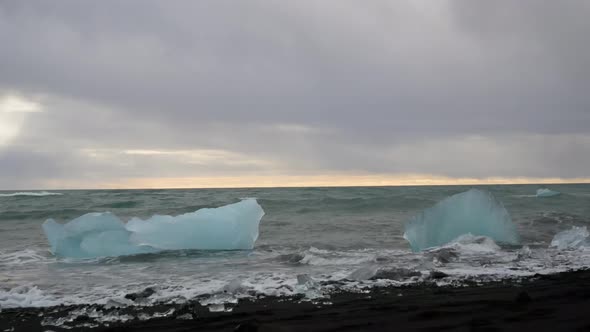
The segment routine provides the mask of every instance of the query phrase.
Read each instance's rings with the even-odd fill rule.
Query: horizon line
[[[24,189],[0,189],[0,192],[5,192],[12,191],[16,192],[53,191],[86,191],[131,190],[202,190],[209,189],[213,190],[224,189],[293,189],[316,188],[356,188],[371,187],[376,188],[399,187],[433,187],[486,186],[505,186],[528,185],[581,185],[590,184],[590,181],[580,182],[529,182],[497,183],[483,182],[475,183],[452,183],[444,184],[440,183],[424,184],[389,184],[345,185],[347,184],[340,185],[336,184],[332,185],[300,185],[270,186],[260,185],[262,186],[226,186],[212,187],[208,186],[196,187],[130,187],[108,188],[104,187],[88,188],[50,188],[34,189],[30,188]]]

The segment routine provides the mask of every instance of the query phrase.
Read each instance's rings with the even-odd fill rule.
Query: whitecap
[[[37,197],[50,196],[60,196],[64,194],[62,193],[50,192],[44,191],[40,191],[42,192],[24,192],[4,193],[0,193],[0,197],[8,197],[27,196]]]

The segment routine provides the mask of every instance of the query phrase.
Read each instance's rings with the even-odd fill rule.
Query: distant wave
[[[0,197],[7,197],[26,196],[34,196],[38,197],[45,196],[64,195],[62,193],[58,193],[43,191],[39,192],[25,192],[5,193],[0,193]]]
[[[404,209],[416,207],[421,208],[435,203],[432,199],[410,196],[396,196],[374,197],[338,197],[326,196],[324,197],[291,200],[283,199],[260,199],[259,201],[262,206],[266,207],[279,209],[287,207],[293,208],[297,208],[296,212],[301,214],[322,211],[351,211],[356,212],[369,211],[373,211],[377,209]]]
[[[551,190],[547,188],[541,188],[537,190],[536,195],[536,196],[540,198],[543,197],[552,197],[561,195],[561,193],[560,192]]]
[[[100,208],[132,208],[137,206],[141,203],[138,201],[122,201],[118,202],[113,202],[97,206]]]
[[[515,195],[510,195],[511,197],[518,198],[536,198],[537,196],[538,195],[524,194],[519,194]]]

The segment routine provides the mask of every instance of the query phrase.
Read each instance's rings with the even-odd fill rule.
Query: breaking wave
[[[44,191],[40,191],[42,192],[24,192],[4,193],[0,193],[0,197],[9,197],[28,196],[36,197],[51,196],[58,196],[63,195],[62,193],[50,192]]]
[[[549,197],[558,196],[561,194],[560,192],[551,190],[547,188],[539,188],[536,193],[536,197]]]
[[[0,305],[7,308],[16,307],[42,307],[53,306],[61,304],[62,302],[46,294],[36,286],[26,286],[22,285],[11,289],[0,289]]]

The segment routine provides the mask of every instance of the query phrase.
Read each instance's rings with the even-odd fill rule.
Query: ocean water
[[[152,288],[156,293],[141,301],[142,306],[160,302],[179,302],[196,299],[210,305],[235,302],[239,297],[302,294],[311,299],[324,296],[335,289],[360,290],[376,286],[426,281],[432,271],[440,271],[450,276],[437,281],[441,283],[460,283],[465,280],[493,280],[590,267],[590,252],[585,248],[562,250],[549,247],[554,235],[573,226],[587,226],[590,222],[590,185],[550,185],[549,189],[561,192],[559,196],[539,198],[535,195],[539,185],[478,186],[491,193],[507,208],[521,238],[521,245],[499,245],[482,240],[453,243],[442,248],[413,253],[403,235],[405,222],[447,197],[474,187],[466,186],[236,189],[152,190],[91,190],[20,193],[0,191],[0,308],[94,303],[126,305],[134,304],[124,295]],[[265,212],[259,227],[259,237],[253,250],[216,251],[178,250],[129,256],[82,259],[58,258],[52,254],[41,225],[48,217],[63,223],[89,212],[112,212],[124,220],[134,217],[147,218],[153,215],[177,215],[211,207],[218,207],[237,202],[246,197],[255,197]],[[388,278],[372,278],[376,271],[398,271]]]

